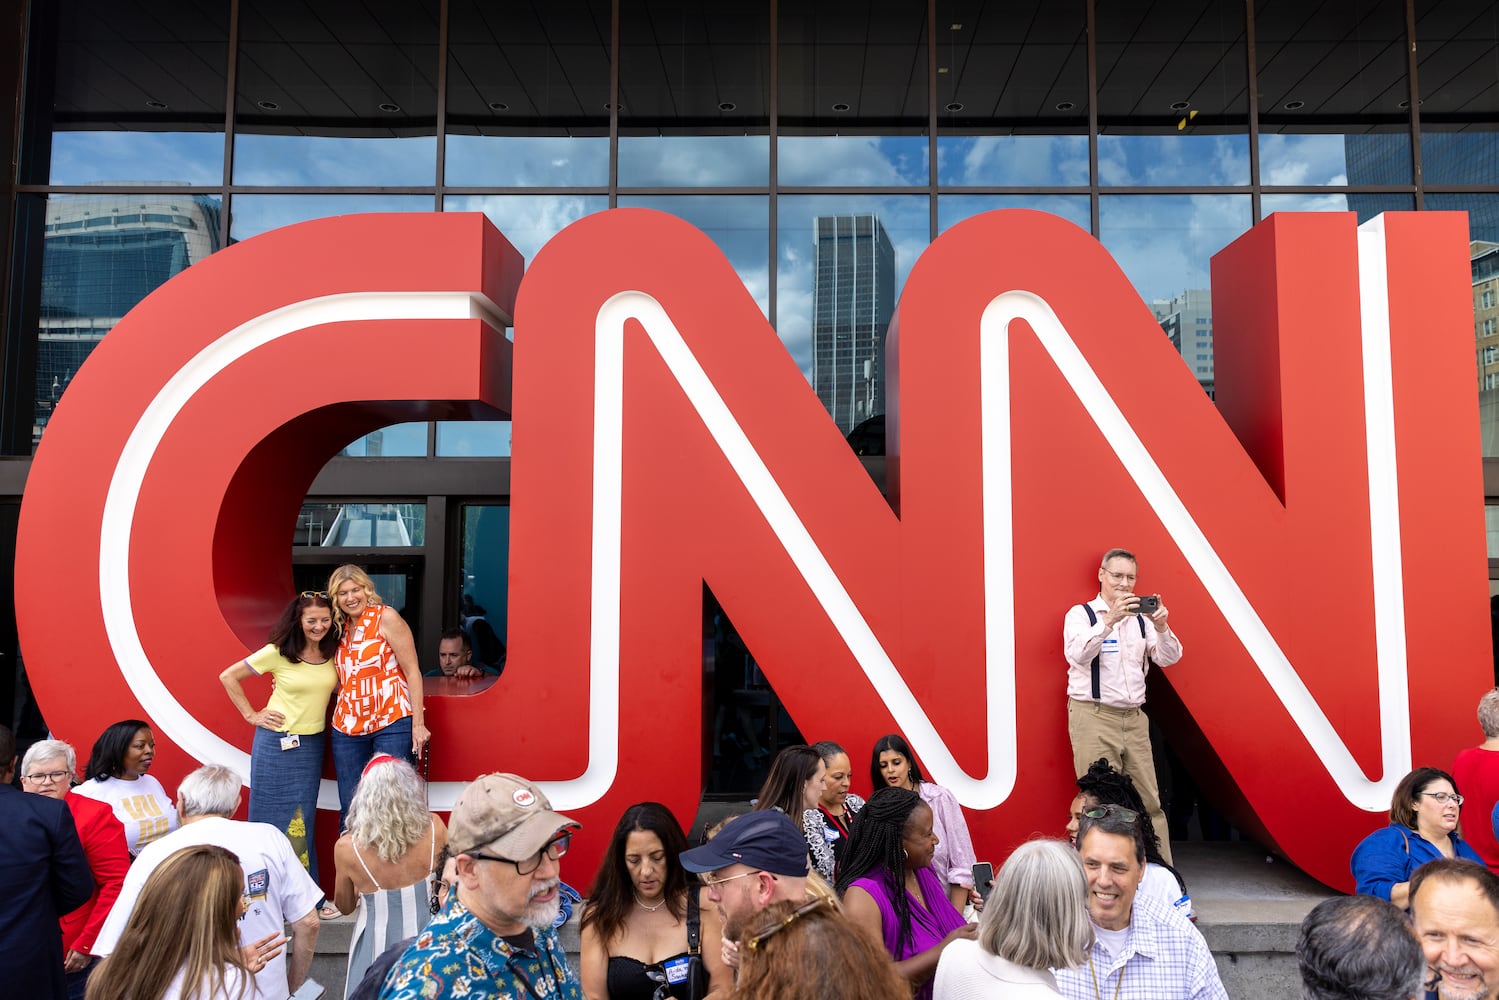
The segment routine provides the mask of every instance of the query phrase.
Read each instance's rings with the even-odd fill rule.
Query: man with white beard
[[[1426,994],[1427,1000],[1495,1000],[1499,995],[1499,879],[1483,865],[1463,859],[1439,859],[1420,866],[1410,880],[1409,898],[1415,931],[1424,951],[1434,990]]]
[[[581,987],[552,924],[559,910],[559,859],[568,851],[573,830],[580,825],[553,810],[539,787],[514,774],[491,774],[478,778],[461,793],[451,813],[446,854],[454,859],[457,882],[447,904],[393,966],[379,995],[382,1000],[408,1000],[462,997],[468,1000],[531,1000],[538,997],[583,1000]]]

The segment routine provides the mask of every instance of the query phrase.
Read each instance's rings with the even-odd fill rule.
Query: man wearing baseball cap
[[[807,897],[808,849],[804,835],[783,812],[772,809],[749,812],[730,821],[712,840],[679,856],[684,870],[698,873],[721,917],[725,964],[737,966],[737,943],[754,916],[772,903],[784,900],[805,901]]]
[[[552,923],[559,909],[559,859],[567,852],[576,822],[551,810],[549,801],[537,786],[514,774],[488,774],[477,779],[461,793],[450,816],[446,854],[454,859],[457,882],[445,908],[418,936],[390,972],[379,995],[382,1000],[407,1000],[455,997],[478,1000],[584,999]]]

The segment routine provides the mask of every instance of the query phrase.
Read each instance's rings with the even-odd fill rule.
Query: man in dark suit
[[[5,832],[0,838],[0,899],[7,901],[0,908],[0,979],[10,996],[62,1000],[66,997],[59,918],[89,900],[95,885],[71,813],[63,801],[24,793],[11,786],[16,756],[15,737],[10,729],[0,725],[0,820]]]

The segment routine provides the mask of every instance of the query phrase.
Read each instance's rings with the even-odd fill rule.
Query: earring
[[[903,858],[908,859],[909,857],[909,851],[903,848]]]

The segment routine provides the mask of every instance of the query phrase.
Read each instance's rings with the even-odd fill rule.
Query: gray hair
[[[63,741],[51,739],[35,742],[25,753],[21,766],[21,775],[26,775],[33,764],[60,757],[64,759],[67,771],[76,778],[76,753],[71,745]]]
[[[359,844],[374,848],[379,857],[390,863],[398,862],[427,832],[432,824],[421,779],[409,763],[399,759],[389,759],[366,768],[348,808],[344,830]]]
[[[1094,936],[1087,905],[1087,880],[1076,850],[1061,840],[1039,839],[1021,844],[1002,865],[982,915],[977,934],[978,944],[985,950],[1011,962],[1032,969],[1077,967],[1087,961]]]
[[[229,816],[236,810],[240,797],[240,790],[243,783],[240,775],[230,768],[220,765],[204,765],[182,779],[177,790],[179,808],[182,818],[209,816]]]
[[[1478,704],[1477,713],[1478,720],[1486,738],[1499,737],[1499,688],[1494,688],[1483,695]]]
[[[1326,900],[1313,909],[1303,921],[1296,951],[1302,981],[1301,1000],[1334,1000],[1354,996],[1368,1000],[1408,1000],[1421,996],[1426,963],[1422,950],[1403,912],[1381,898],[1355,895]]]
[[[1122,558],[1134,563],[1138,566],[1138,561],[1132,552],[1123,548],[1116,547],[1109,550],[1103,555],[1100,564],[1101,568],[1106,567],[1107,563],[1113,559],[1118,558]]]

